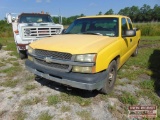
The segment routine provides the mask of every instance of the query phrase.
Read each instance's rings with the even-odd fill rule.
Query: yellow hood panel
[[[97,53],[106,46],[115,41],[117,39],[114,37],[103,36],[95,35],[74,35],[68,34],[70,35],[56,35],[52,37],[46,38],[39,40],[36,41],[30,44],[31,47],[35,49],[40,49],[52,51],[65,52],[73,54],[78,54],[93,53]]]

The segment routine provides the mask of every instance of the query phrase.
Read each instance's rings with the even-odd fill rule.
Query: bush
[[[1,20],[0,23],[0,37],[12,37],[13,35],[12,29],[12,25],[10,24],[8,24],[6,20]]]
[[[144,36],[159,36],[160,34],[160,23],[158,22],[152,22],[148,23],[135,23],[134,25],[135,27],[140,29],[141,31],[141,35]]]

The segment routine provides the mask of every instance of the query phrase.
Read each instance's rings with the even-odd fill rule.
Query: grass
[[[3,92],[4,90],[5,89],[1,89],[0,92]]]
[[[73,102],[77,103],[82,106],[89,106],[91,103],[91,99],[89,98],[85,98],[78,96],[65,93],[61,93],[60,96],[61,100],[64,101],[72,103]]]
[[[91,99],[89,98],[83,98],[79,96],[75,96],[70,94],[64,93],[59,94],[61,95],[52,95],[47,97],[48,103],[50,105],[55,105],[61,102],[65,101],[71,103],[75,102],[76,103],[77,103],[82,106],[89,106],[91,103]]]
[[[118,78],[126,78],[130,81],[138,81],[138,82],[137,86],[141,89],[140,92],[134,93],[137,95],[132,95],[131,93],[125,92],[120,96],[114,95],[116,94],[110,95],[104,95],[98,94],[96,97],[92,98],[87,98],[83,97],[77,93],[70,94],[69,92],[63,93],[59,95],[52,95],[47,97],[48,103],[48,105],[56,105],[61,102],[65,101],[69,103],[76,103],[83,107],[89,106],[94,103],[92,102],[102,101],[106,101],[107,103],[107,98],[115,96],[114,97],[119,99],[125,106],[137,104],[139,100],[137,99],[141,97],[147,96],[151,101],[153,105],[157,105],[159,109],[160,105],[160,100],[155,91],[158,86],[160,88],[156,82],[157,78],[159,78],[159,74],[160,58],[160,44],[159,39],[160,41],[160,36],[156,36],[152,37],[148,36],[142,36],[140,44],[139,55],[136,57],[131,57],[122,67],[118,72]],[[4,70],[0,70],[0,72],[5,73],[7,73],[7,76],[10,77],[18,74],[18,72],[22,70],[16,58],[14,59],[15,58],[11,59],[3,60],[0,62],[0,66],[5,66],[3,65],[7,62],[13,62],[13,67]],[[9,38],[1,39],[0,37],[0,44],[4,46],[4,45],[9,46],[3,49],[14,51],[16,52],[16,51],[13,38]],[[15,86],[19,83],[19,79],[17,82],[12,80],[8,80],[4,82],[0,82],[0,86],[13,87],[17,87]],[[91,116],[90,112],[83,110],[76,113],[83,119],[89,118],[87,119],[92,119]],[[21,102],[25,105],[31,105],[36,104],[40,102],[39,98],[34,98],[36,99],[27,99]],[[39,119],[43,120],[52,119],[52,115],[51,117],[47,112],[40,114]],[[140,81],[139,75],[143,74],[147,75],[151,77],[151,80],[147,79],[147,80]],[[25,86],[25,90],[30,91],[28,90],[32,90],[36,88],[36,86],[31,84]],[[67,112],[71,110],[72,109],[68,106],[62,106],[62,108],[60,108],[62,112]],[[18,119],[23,119],[25,118],[25,114],[21,111],[19,112],[23,115],[16,115]],[[114,111],[115,107],[116,106],[109,106],[110,111]],[[33,76],[27,76],[25,79],[29,80],[35,77]],[[120,83],[121,85],[125,85],[124,83]],[[127,82],[127,84],[131,83],[133,82]],[[160,117],[160,113],[158,117],[159,119]],[[41,116],[47,116],[43,118]],[[8,45],[11,43],[13,45]],[[137,98],[135,96],[139,97]]]
[[[130,57],[129,59],[122,67],[118,72],[118,78],[127,78],[131,80],[135,80],[138,79],[139,75],[143,74],[144,73],[149,73],[149,71],[151,72],[150,73],[154,72],[152,70],[149,70],[149,67],[151,63],[149,62],[152,62],[152,67],[155,62],[157,64],[153,66],[157,66],[159,59],[157,54],[157,59],[153,59],[156,61],[151,61],[151,56],[155,51],[156,48],[157,50],[157,52],[160,47],[160,42],[158,43],[157,44],[157,40],[160,40],[160,36],[159,38],[155,37],[152,37],[152,39],[155,39],[150,41],[148,39],[147,42],[143,40],[140,41],[140,44],[139,53],[137,57]],[[153,74],[149,74],[151,75]]]
[[[17,52],[16,43],[15,45],[14,38],[12,37],[8,37],[10,38],[0,38],[0,45],[2,49],[2,45],[3,46],[7,46],[4,48],[3,49],[9,51],[13,51],[9,54],[12,56],[20,57],[19,56]]]
[[[24,120],[27,116],[27,114],[23,112],[24,111],[20,108],[19,110],[13,113],[14,119],[12,120]]]
[[[146,89],[149,90],[154,91],[154,80],[146,80],[141,82],[139,83],[141,84],[139,84],[142,89]]]
[[[17,62],[13,62],[13,64],[12,62],[13,66],[17,66],[21,65]]]
[[[5,63],[1,62],[0,63],[0,67],[6,66],[5,65]]]
[[[27,82],[28,81],[36,79],[35,78],[35,76],[33,75],[30,75],[26,76],[26,78]]]
[[[12,66],[12,67],[2,70],[0,70],[1,73],[6,73],[8,77],[12,77],[19,73],[20,70],[21,72],[22,68],[21,66]]]
[[[21,81],[19,80],[7,80],[4,82],[0,82],[0,86],[9,87],[13,88],[17,86],[17,84]]]
[[[91,118],[91,113],[89,111],[83,110],[82,111],[78,111],[76,114],[83,120],[93,120],[92,116]]]
[[[47,97],[48,103],[48,105],[55,105],[59,103],[60,101],[60,99],[58,95],[52,95]]]
[[[123,95],[120,96],[120,101],[124,104],[136,105],[138,103],[138,99],[134,96],[130,94],[132,93],[127,92],[123,92]]]
[[[144,36],[155,36],[160,35],[160,23],[158,22],[152,22],[148,23],[138,23],[134,24],[135,27],[140,29],[141,30],[141,34]]]
[[[30,105],[34,105],[42,101],[42,99],[38,97],[34,97],[34,98],[22,100],[21,104],[24,106],[25,106],[28,105],[26,106]]]
[[[27,84],[25,87],[25,90],[28,91],[32,90],[36,88],[36,85],[31,84]]]
[[[38,120],[52,120],[53,117],[47,112],[44,112],[40,114],[38,118]]]
[[[160,36],[141,36],[141,40],[146,40],[150,41],[155,40],[153,41],[157,40],[160,40]]]
[[[112,112],[116,111],[116,105],[108,105],[108,109],[111,113]]]
[[[123,104],[127,106],[128,104],[131,105],[136,105],[138,102],[138,98],[142,98],[147,97],[151,101],[151,105],[156,105],[158,108],[159,111],[160,104],[160,100],[156,92],[159,91],[160,91],[160,84],[158,80],[160,79],[159,73],[160,63],[160,36],[142,36],[140,43],[139,54],[137,57],[131,57],[122,67],[118,72],[118,78],[126,78],[129,80],[133,81],[137,81],[137,83],[133,83],[140,88],[140,91],[136,92],[134,96],[129,93],[126,92],[122,94],[119,98],[119,99]],[[144,75],[149,77],[151,79],[140,78],[140,75]],[[157,120],[160,118],[160,113],[158,113],[158,115]],[[116,95],[113,96],[116,97]]]
[[[62,113],[67,112],[71,111],[71,107],[69,106],[62,106],[61,108],[61,112],[64,112]]]

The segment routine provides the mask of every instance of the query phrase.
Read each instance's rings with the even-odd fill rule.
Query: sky
[[[99,13],[101,10],[102,14],[103,14],[109,10],[110,9],[111,9],[115,12],[113,13],[118,13],[120,9],[122,9],[126,7],[138,6],[141,7],[145,4],[150,5],[152,9],[155,5],[156,4],[160,5],[160,0],[0,0],[0,20],[4,19],[7,12],[8,13],[16,13],[33,12],[40,12],[42,11],[50,13],[52,15],[61,15],[65,17],[69,17],[71,16],[83,14],[87,16],[90,15],[95,15]]]

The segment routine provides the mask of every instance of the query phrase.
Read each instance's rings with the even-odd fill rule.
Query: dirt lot
[[[0,120],[38,120],[36,119],[43,120],[51,120],[49,119],[58,120],[114,120],[127,119],[128,113],[128,106],[133,104],[140,105],[153,105],[157,104],[153,102],[147,95],[141,95],[143,87],[139,86],[140,82],[146,80],[151,80],[151,75],[144,73],[138,74],[138,78],[136,80],[132,80],[122,74],[129,70],[125,66],[117,73],[119,74],[117,79],[115,88],[113,93],[109,95],[105,95],[101,94],[97,91],[86,91],[78,89],[70,88],[53,82],[45,79],[39,78],[35,76],[31,73],[26,70],[24,64],[25,60],[21,60],[12,55],[10,51],[4,50],[5,46],[4,45],[0,51]],[[131,65],[129,69],[133,71],[141,69],[140,67],[135,65]],[[141,49],[145,48],[145,44],[143,44]],[[158,48],[160,46],[153,46]]]

